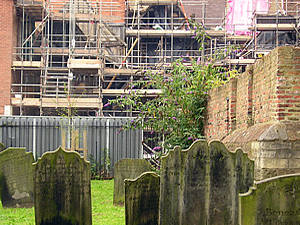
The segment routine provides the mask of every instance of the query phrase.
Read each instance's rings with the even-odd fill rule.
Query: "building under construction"
[[[55,0],[0,0],[0,80],[1,84],[0,113],[7,115],[57,115],[66,109],[76,109],[76,114],[83,116],[132,116],[132,111],[125,112],[111,106],[102,107],[111,99],[128,94],[131,90],[133,81],[143,79],[146,71],[154,71],[164,74],[175,60],[182,59],[188,64],[193,58],[204,61],[209,57],[222,52],[223,56],[216,64],[228,67],[233,65],[243,67],[251,63],[274,48],[281,45],[297,45],[299,41],[299,21],[300,3],[296,0],[292,1],[284,0],[238,0],[232,1],[218,0]],[[195,31],[190,24],[190,20],[197,22],[204,30],[207,35],[205,43],[199,52],[199,44],[195,38]],[[136,90],[142,95],[149,97],[156,96],[161,90]],[[239,46],[240,50],[227,53],[231,46]]]

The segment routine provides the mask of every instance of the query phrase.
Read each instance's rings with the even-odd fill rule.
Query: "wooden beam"
[[[13,67],[41,67],[41,62],[39,61],[13,61],[12,66]]]
[[[259,31],[270,30],[274,30],[279,29],[277,30],[284,31],[295,30],[296,28],[295,24],[258,24],[257,23],[256,28]],[[248,29],[252,30],[255,30],[255,27],[251,27]]]
[[[136,92],[138,96],[139,95],[156,96],[162,93],[162,90],[158,89],[147,89],[149,90],[141,89],[132,89],[134,90],[128,89],[105,89],[103,90],[102,91],[103,95],[112,96],[112,95],[114,96],[127,95],[131,92]]]
[[[173,2],[173,4],[177,4],[178,0],[140,0],[137,2],[141,5],[171,5]],[[131,5],[135,4],[136,0],[128,0],[128,3]]]
[[[70,98],[69,100],[66,98],[43,98],[41,99],[42,103],[41,105],[40,100],[39,98],[22,98],[24,99],[16,98],[12,98],[12,105],[16,105],[17,106],[22,104],[24,106],[38,106],[42,105],[42,107],[49,107],[53,108],[60,107],[67,107],[71,106],[73,108],[99,108],[100,103],[98,98]]]
[[[138,36],[138,33],[140,36],[149,37],[157,37],[161,36],[170,35],[172,34],[177,37],[185,37],[194,35],[194,31],[186,30],[156,30],[152,29],[144,30],[133,30],[127,29],[126,31],[126,35],[129,36]]]
[[[124,68],[118,69],[105,68],[104,71],[104,75],[113,75],[117,74],[128,75],[136,74],[141,71],[137,69],[128,69]]]
[[[139,35],[145,37],[157,37],[169,35],[173,35],[175,37],[190,37],[194,35],[194,31],[190,30],[156,30],[152,29],[142,30],[136,30],[126,29],[126,35],[128,36],[132,36],[137,37],[139,33]],[[214,37],[221,37],[225,35],[225,31],[218,31],[210,30],[206,30],[207,35]]]
[[[241,35],[235,35],[231,36],[227,36],[227,40],[240,41],[246,41],[244,42],[251,40],[252,38],[251,36]]]
[[[237,65],[247,65],[254,64],[256,60],[257,59],[227,59],[223,61],[221,61],[214,63],[215,66],[219,66],[232,64]]]
[[[73,69],[100,69],[101,67],[101,62],[100,60],[90,59],[71,59],[71,57],[68,61],[68,68]]]

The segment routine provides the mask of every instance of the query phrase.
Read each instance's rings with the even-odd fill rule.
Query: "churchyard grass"
[[[114,185],[112,180],[108,180],[106,181],[92,181],[91,186],[92,184],[92,213],[93,225],[99,225],[97,224],[106,225],[125,225],[125,208],[122,206],[114,206],[113,203],[113,195]]]
[[[120,206],[113,206],[113,180],[101,181],[94,180],[91,182],[92,202],[92,213],[93,225],[125,225],[125,218],[124,207]],[[34,225],[34,209],[32,208],[26,209],[22,208],[12,209],[3,209],[0,201],[0,225]]]

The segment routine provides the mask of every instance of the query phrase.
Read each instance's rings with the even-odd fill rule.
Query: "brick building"
[[[296,44],[295,28],[297,23],[295,15],[298,8],[298,2],[288,1],[284,4],[276,4],[269,0],[264,15],[270,13],[274,16],[255,20],[254,26],[247,32],[239,32],[237,22],[239,13],[246,16],[244,27],[248,28],[249,16],[254,12],[259,13],[260,0],[253,1],[247,0],[237,0],[228,2],[224,0],[206,1],[184,0],[107,0],[103,1],[93,0],[84,1],[78,0],[2,0],[1,4],[0,15],[1,38],[0,49],[1,64],[0,69],[1,89],[0,114],[11,115],[56,115],[63,109],[75,109],[79,115],[88,116],[130,116],[135,115],[129,110],[125,112],[111,106],[103,107],[109,100],[129,92],[133,80],[144,79],[144,71],[151,70],[164,73],[175,59],[184,58],[188,65],[191,58],[203,59],[233,44],[247,44],[243,55],[237,55],[224,58],[221,63],[225,66],[237,64],[240,68],[253,63],[258,56],[254,53],[266,54],[274,47],[287,44],[284,40],[289,40],[288,44]],[[190,29],[189,17],[203,25],[208,38],[203,50],[199,52],[199,45],[194,38],[194,31]],[[160,90],[147,90],[147,96],[152,97],[158,94]],[[274,43],[265,51],[265,43]],[[272,14],[275,8],[283,14]],[[251,12],[247,14],[238,8]],[[243,3],[246,7],[237,7]],[[262,48],[256,48],[258,42]],[[288,30],[291,34],[285,35]],[[285,16],[290,16],[288,21]],[[251,1],[251,7],[247,8]]]

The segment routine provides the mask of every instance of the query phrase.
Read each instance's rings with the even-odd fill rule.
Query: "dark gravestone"
[[[116,205],[124,204],[125,199],[125,195],[124,180],[127,179],[134,179],[141,175],[142,173],[146,172],[151,171],[151,164],[147,161],[143,159],[121,159],[115,164],[114,169],[114,188],[113,203]]]
[[[5,150],[5,145],[4,144],[0,142],[0,152],[4,150]]]
[[[238,150],[234,153],[228,151],[224,144],[218,141],[213,141],[209,144],[210,154],[210,183],[209,214],[209,224],[216,225],[227,225],[238,224],[239,202],[238,195],[245,190],[248,190],[253,185],[254,179],[254,161],[250,160],[247,155],[243,153],[241,149]]]
[[[91,206],[90,172],[90,164],[86,161],[76,152],[67,152],[60,148],[55,151],[46,153],[34,164],[35,168],[34,173],[34,193],[35,217],[36,225],[92,225]]]
[[[238,209],[235,204],[238,200],[237,182],[235,174],[235,158],[233,153],[230,153],[222,143],[217,141],[212,141],[209,146],[210,150],[210,187],[209,210],[209,223],[216,225],[225,225],[237,224],[238,216]]]
[[[183,225],[187,224],[200,225],[229,225],[238,224],[238,194],[240,188],[248,188],[253,184],[254,162],[248,159],[240,150],[235,153],[228,152],[225,146],[221,143],[216,141],[212,142],[208,145],[206,141],[197,141],[187,150],[182,150],[177,147],[161,160],[160,211],[160,225]]]
[[[300,224],[300,174],[295,174],[293,175],[286,175],[272,178],[260,181],[256,183],[256,187],[250,189],[248,193],[244,194],[240,194],[240,209],[241,225],[296,225]]]
[[[208,160],[209,156],[207,142],[199,141],[194,143],[188,150],[183,151],[177,147],[172,151],[169,152],[167,156],[162,157],[161,164],[160,206],[160,225],[199,224],[206,224],[208,205],[206,199],[208,198],[209,190],[209,181]]]
[[[0,153],[0,181],[1,199],[3,207],[33,207],[33,170],[32,163],[34,162],[33,153],[27,153],[24,148],[8,148]]]
[[[249,159],[247,154],[245,153],[240,149],[239,148],[236,152],[235,157],[236,158],[235,161],[236,161],[235,166],[237,182],[237,187],[238,193],[246,193],[253,184],[254,180],[254,161],[253,161]]]
[[[125,179],[125,205],[126,225],[158,225],[159,206],[160,180],[159,176],[153,172],[146,172],[139,177],[133,180]]]

